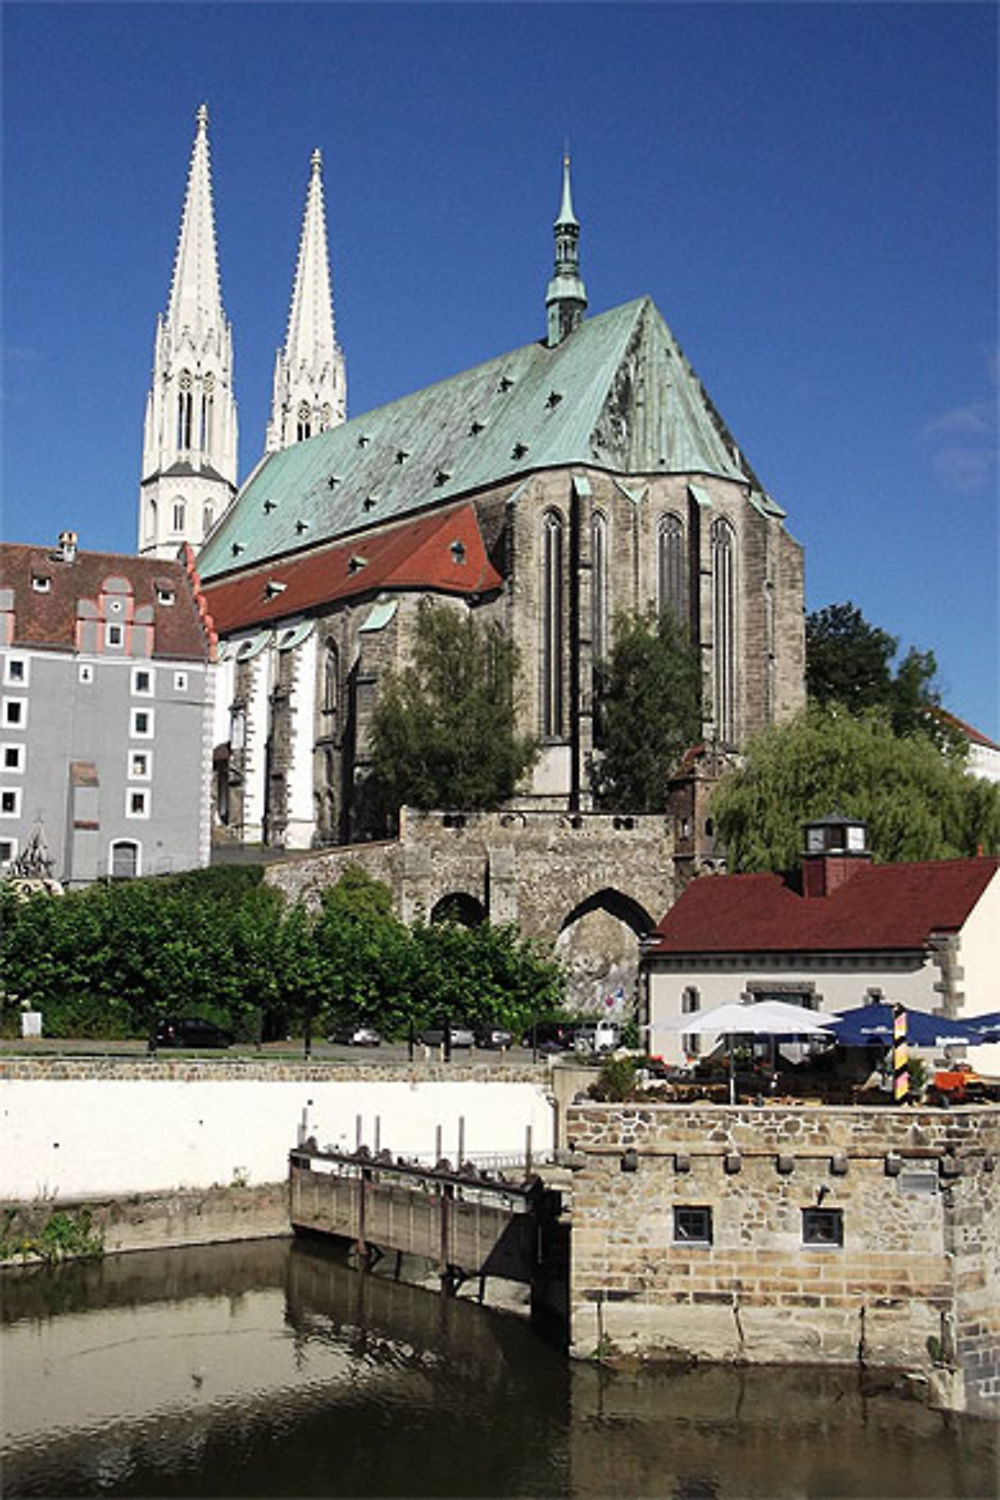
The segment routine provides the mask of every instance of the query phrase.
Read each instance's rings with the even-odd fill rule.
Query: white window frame
[[[93,664],[87,663],[79,665],[78,676],[78,681],[84,685],[89,685],[93,683],[94,679],[94,668]]]
[[[175,592],[171,589],[161,588],[157,588],[156,595],[156,603],[165,607],[173,606],[175,602]]]
[[[143,708],[132,708],[130,712],[130,737],[137,739],[153,739],[155,732],[155,714],[152,708],[141,707]],[[148,726],[144,729],[139,727],[139,716],[145,716]]]
[[[131,690],[133,695],[152,698],[155,694],[155,670],[149,667],[139,666],[132,669],[131,680]],[[148,685],[144,687],[139,686],[139,679],[141,674],[145,674],[148,680]]]
[[[0,869],[5,869],[16,858],[19,851],[19,840],[15,837],[5,837],[0,840],[0,846],[5,845],[9,846],[9,852],[5,857],[0,848]]]
[[[28,720],[28,702],[27,698],[12,696],[5,696],[2,701],[2,710],[0,710],[0,721],[3,727],[21,730],[26,728]],[[11,718],[11,709],[15,706],[19,706],[20,713]]]
[[[126,791],[125,804],[125,818],[131,820],[148,820],[151,814],[151,793],[149,788],[140,788],[129,786]],[[141,806],[137,809],[132,805],[135,798],[141,798]]]
[[[176,692],[187,692],[189,685],[189,674],[185,671],[176,671],[174,675],[173,685]]]
[[[29,684],[30,674],[30,657],[19,655],[9,655],[4,658],[4,669],[3,682],[5,686],[25,687]],[[14,666],[21,666],[23,675],[19,677],[14,675],[13,670]]]
[[[8,741],[0,742],[0,772],[7,774],[23,774],[25,770],[26,748],[25,744]],[[16,759],[14,763],[8,763],[7,757],[9,751],[15,751]]]
[[[41,594],[45,594],[51,592],[51,577],[37,574],[32,577],[32,586],[34,591]]]
[[[8,787],[0,787],[0,818],[20,819],[21,815],[21,806],[23,790],[21,787]],[[8,797],[13,799],[13,807],[8,810],[3,804]]]
[[[151,781],[152,773],[153,751],[147,749],[129,750],[128,775],[129,780],[146,781]],[[139,755],[145,759],[145,770],[136,769],[136,759]]]
[[[117,648],[125,647],[125,623],[117,621],[110,621],[105,623],[104,642],[106,647]]]

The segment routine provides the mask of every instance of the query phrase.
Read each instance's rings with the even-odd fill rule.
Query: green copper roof
[[[658,311],[646,297],[587,320],[556,347],[532,343],[264,458],[198,558],[199,574],[207,579],[408,515],[474,491],[551,467],[586,465],[624,474],[680,472],[714,474],[761,487],[744,462]]]

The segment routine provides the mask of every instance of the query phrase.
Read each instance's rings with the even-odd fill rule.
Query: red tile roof
[[[761,953],[922,949],[930,934],[959,931],[1000,865],[996,856],[892,865],[863,865],[829,896],[807,898],[783,876],[772,874],[701,877],[691,883],[652,933],[648,949],[651,954]]]
[[[489,560],[473,506],[465,503],[377,532],[368,532],[331,546],[260,566],[240,575],[203,586],[216,629],[226,631],[268,622],[376,590],[427,588],[462,594],[481,593],[501,587],[503,579]],[[286,586],[268,598],[267,583]]]
[[[967,724],[950,711],[937,706],[932,710],[934,717],[965,737],[970,743],[994,750],[1000,749],[1000,745],[972,726]]]
[[[116,577],[128,580],[136,609],[152,605],[155,632],[153,658],[208,660],[212,643],[211,626],[200,601],[198,580],[188,562],[77,550],[71,562],[61,559],[57,548],[8,543],[0,545],[0,588],[13,590],[13,645],[76,649],[77,604],[82,600],[96,601],[107,578]],[[175,602],[170,605],[158,603],[158,590],[171,589]],[[44,593],[33,587],[33,577],[46,577],[50,584]]]

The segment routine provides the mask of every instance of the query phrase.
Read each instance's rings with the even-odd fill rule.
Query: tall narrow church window
[[[556,511],[548,511],[543,521],[542,633],[541,652],[541,714],[543,735],[554,738],[563,734],[563,520]]]
[[[301,441],[307,439],[311,436],[311,413],[309,405],[303,402],[298,408],[297,425],[297,441]]]
[[[686,617],[687,599],[684,526],[680,516],[669,512],[660,519],[658,530],[658,611],[660,617],[669,609],[678,621],[684,621]]]
[[[595,665],[604,661],[607,655],[608,587],[607,565],[608,545],[608,525],[606,517],[601,511],[594,511],[591,522],[591,557],[592,561],[591,626],[592,652]]]
[[[214,523],[214,513],[212,505],[206,504],[203,508],[203,537],[207,537]]]
[[[328,639],[325,644],[323,671],[322,702],[323,713],[328,716],[336,716],[339,700],[339,658],[336,644],[332,639]]]
[[[181,450],[190,450],[192,442],[193,400],[191,386],[191,377],[189,372],[183,371],[179,378],[177,447]]]
[[[713,646],[714,716],[717,736],[722,743],[733,744],[736,737],[736,698],[735,665],[736,634],[735,613],[735,542],[733,528],[727,521],[720,519],[713,523],[711,534],[714,639]]]
[[[172,521],[172,528],[174,532],[183,532],[185,525],[185,502],[182,500],[175,500],[173,504]]]

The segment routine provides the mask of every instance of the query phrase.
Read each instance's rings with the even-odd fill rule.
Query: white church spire
[[[146,402],[139,522],[139,552],[172,557],[186,541],[197,548],[235,496],[237,469],[237,418],[233,387],[232,331],[222,306],[216,246],[208,135],[208,111],[204,103],[199,109],[167,311],[157,319],[152,385]]]
[[[276,355],[271,416],[267,432],[266,451],[274,452],[344,421],[346,413],[346,373],[344,357],[335,333],[323,191],[321,152],[317,149],[313,154],[285,343]]]

